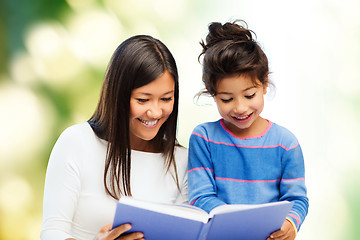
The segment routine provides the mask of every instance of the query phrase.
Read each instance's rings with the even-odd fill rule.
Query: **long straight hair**
[[[119,45],[112,56],[107,69],[98,104],[94,113],[88,121],[96,135],[100,138],[108,141],[107,153],[105,162],[104,181],[106,192],[115,199],[119,199],[121,195],[131,196],[130,180],[131,160],[131,152],[129,127],[130,107],[130,99],[132,90],[148,84],[156,79],[166,71],[170,73],[174,80],[175,84],[174,103],[173,110],[169,117],[161,127],[158,133],[150,142],[157,151],[162,153],[164,157],[164,166],[168,172],[172,166],[174,170],[173,177],[179,189],[179,184],[174,156],[175,146],[178,145],[176,137],[179,91],[178,74],[175,60],[167,47],[160,41],[150,36],[142,35],[138,35],[129,38]]]

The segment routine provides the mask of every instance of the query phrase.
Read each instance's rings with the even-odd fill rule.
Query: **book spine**
[[[208,233],[213,221],[210,218],[208,222],[203,224],[201,230],[197,239],[200,240],[206,240]]]

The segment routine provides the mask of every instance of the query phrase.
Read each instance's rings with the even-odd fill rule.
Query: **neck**
[[[130,141],[130,146],[132,150],[140,151],[145,152],[155,153],[159,152],[155,147],[152,141],[146,140],[137,139],[136,141]]]
[[[232,131],[230,126],[227,126],[227,128],[235,135],[240,138],[245,138],[259,135],[263,133],[267,127],[269,123],[267,120],[259,116],[251,126],[250,128],[244,129],[239,130],[239,129],[234,130],[233,128]]]

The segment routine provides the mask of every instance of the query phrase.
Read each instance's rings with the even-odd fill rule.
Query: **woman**
[[[128,223],[111,230],[111,223],[114,216],[117,200],[122,196],[132,196],[138,199],[170,203],[187,203],[187,150],[177,144],[176,135],[179,93],[177,68],[173,56],[162,42],[149,36],[139,35],[127,39],[116,49],[109,63],[97,108],[88,122],[72,126],[63,132],[55,145],[50,157],[45,181],[43,222],[41,234],[41,239],[128,239],[142,239],[142,233],[122,234],[131,228]]]

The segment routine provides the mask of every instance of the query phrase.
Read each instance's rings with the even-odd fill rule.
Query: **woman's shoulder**
[[[80,144],[88,144],[89,142],[93,142],[94,140],[98,142],[99,138],[96,136],[88,122],[84,122],[82,123],[76,124],[66,128],[60,135],[57,141],[57,144],[63,144],[71,146],[77,146]]]
[[[182,146],[176,146],[175,149],[175,158],[178,159],[187,159],[188,153],[188,149]]]
[[[87,134],[91,131],[92,133],[92,130],[88,122],[82,122],[84,123],[75,124],[68,127],[63,131],[61,135],[71,135],[75,136],[80,135]]]
[[[96,149],[96,145],[89,146],[88,142],[91,137],[91,132],[92,130],[88,123],[84,123],[78,124],[68,127],[61,133],[54,146],[51,152],[49,164],[55,164],[55,166],[61,166],[65,164],[79,164],[83,158],[81,157],[87,154],[89,149],[93,150]]]
[[[176,146],[175,149],[174,153],[176,162],[178,163],[183,162],[187,163],[188,155],[188,149],[182,146]]]
[[[82,122],[84,123],[75,124],[68,127],[62,132],[59,138],[80,139],[83,139],[88,137],[92,137],[96,136],[94,132],[88,122]]]

